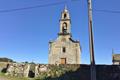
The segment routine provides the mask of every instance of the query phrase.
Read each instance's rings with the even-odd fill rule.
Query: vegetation
[[[48,67],[51,69],[46,72],[40,73],[40,76],[34,79],[37,80],[79,80],[77,76],[77,78],[74,76],[73,78],[72,75],[73,77],[72,73],[76,71],[79,67],[80,66],[73,66],[75,65],[71,66],[59,65],[59,67],[57,66],[52,66]],[[70,75],[72,76],[69,76]]]
[[[12,59],[6,58],[0,58],[0,62],[14,62]]]
[[[14,77],[3,74],[5,73],[0,73],[0,80],[1,80],[2,77],[2,80],[36,80],[34,79],[27,78],[19,77]]]
[[[89,66],[84,66],[84,67],[77,65],[58,65],[60,66],[56,65],[50,65],[46,68],[48,68],[48,70],[44,72],[39,72],[38,78],[37,75],[34,79],[33,77],[31,78],[16,77],[12,76],[13,77],[9,76],[8,76],[1,74],[0,77],[2,76],[3,77],[8,79],[2,79],[5,80],[80,80],[81,77],[81,79],[82,80],[89,80],[90,79],[89,74],[90,73],[89,70]],[[32,71],[34,71],[34,65],[33,63],[30,69]],[[83,74],[87,74],[86,75],[82,75]],[[82,76],[80,77],[81,74]]]

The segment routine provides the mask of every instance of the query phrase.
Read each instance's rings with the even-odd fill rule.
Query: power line
[[[67,2],[68,1],[63,1],[59,2],[53,3],[48,4],[40,5],[33,6],[20,8],[10,9],[4,10],[0,10],[0,13],[4,13],[17,11],[25,10],[37,8],[41,7],[45,7],[57,5],[63,4]]]
[[[52,3],[41,5],[32,6],[20,8],[10,9],[4,10],[0,10],[0,13],[4,13],[18,11],[25,10],[37,8],[44,7],[53,6],[63,4],[64,4],[68,1],[62,1],[60,2]],[[102,9],[104,10],[100,9],[102,10],[98,9],[92,9],[97,12],[111,13],[120,13],[120,11],[108,10],[106,10]],[[75,1],[81,1],[79,0],[71,0],[72,2]]]
[[[102,9],[95,9],[93,8],[94,11],[97,12],[110,13],[120,13],[120,10],[114,10]],[[93,0],[94,5],[93,3],[94,6],[96,0]]]
[[[99,12],[111,13],[120,13],[120,11],[110,10],[105,10],[93,9],[94,11]]]

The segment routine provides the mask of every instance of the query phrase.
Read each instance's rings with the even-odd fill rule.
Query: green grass
[[[36,80],[34,79],[27,78],[17,77],[13,77],[3,74],[5,73],[0,73],[0,77],[3,78],[5,78],[7,80]]]

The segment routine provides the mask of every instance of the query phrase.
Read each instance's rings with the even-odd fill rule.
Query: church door
[[[66,58],[61,58],[61,64],[66,64]]]

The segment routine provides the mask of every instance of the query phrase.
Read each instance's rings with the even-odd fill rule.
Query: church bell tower
[[[49,42],[49,58],[48,60],[49,64],[80,64],[80,58],[81,52],[80,45],[79,41],[76,41],[72,39],[71,30],[71,21],[69,12],[67,8],[68,7],[65,7],[61,14],[60,21],[60,31],[58,32],[58,36],[56,40],[52,41]]]
[[[59,35],[71,35],[71,22],[69,13],[67,9],[67,7],[65,7],[61,15],[60,24],[60,30]]]

